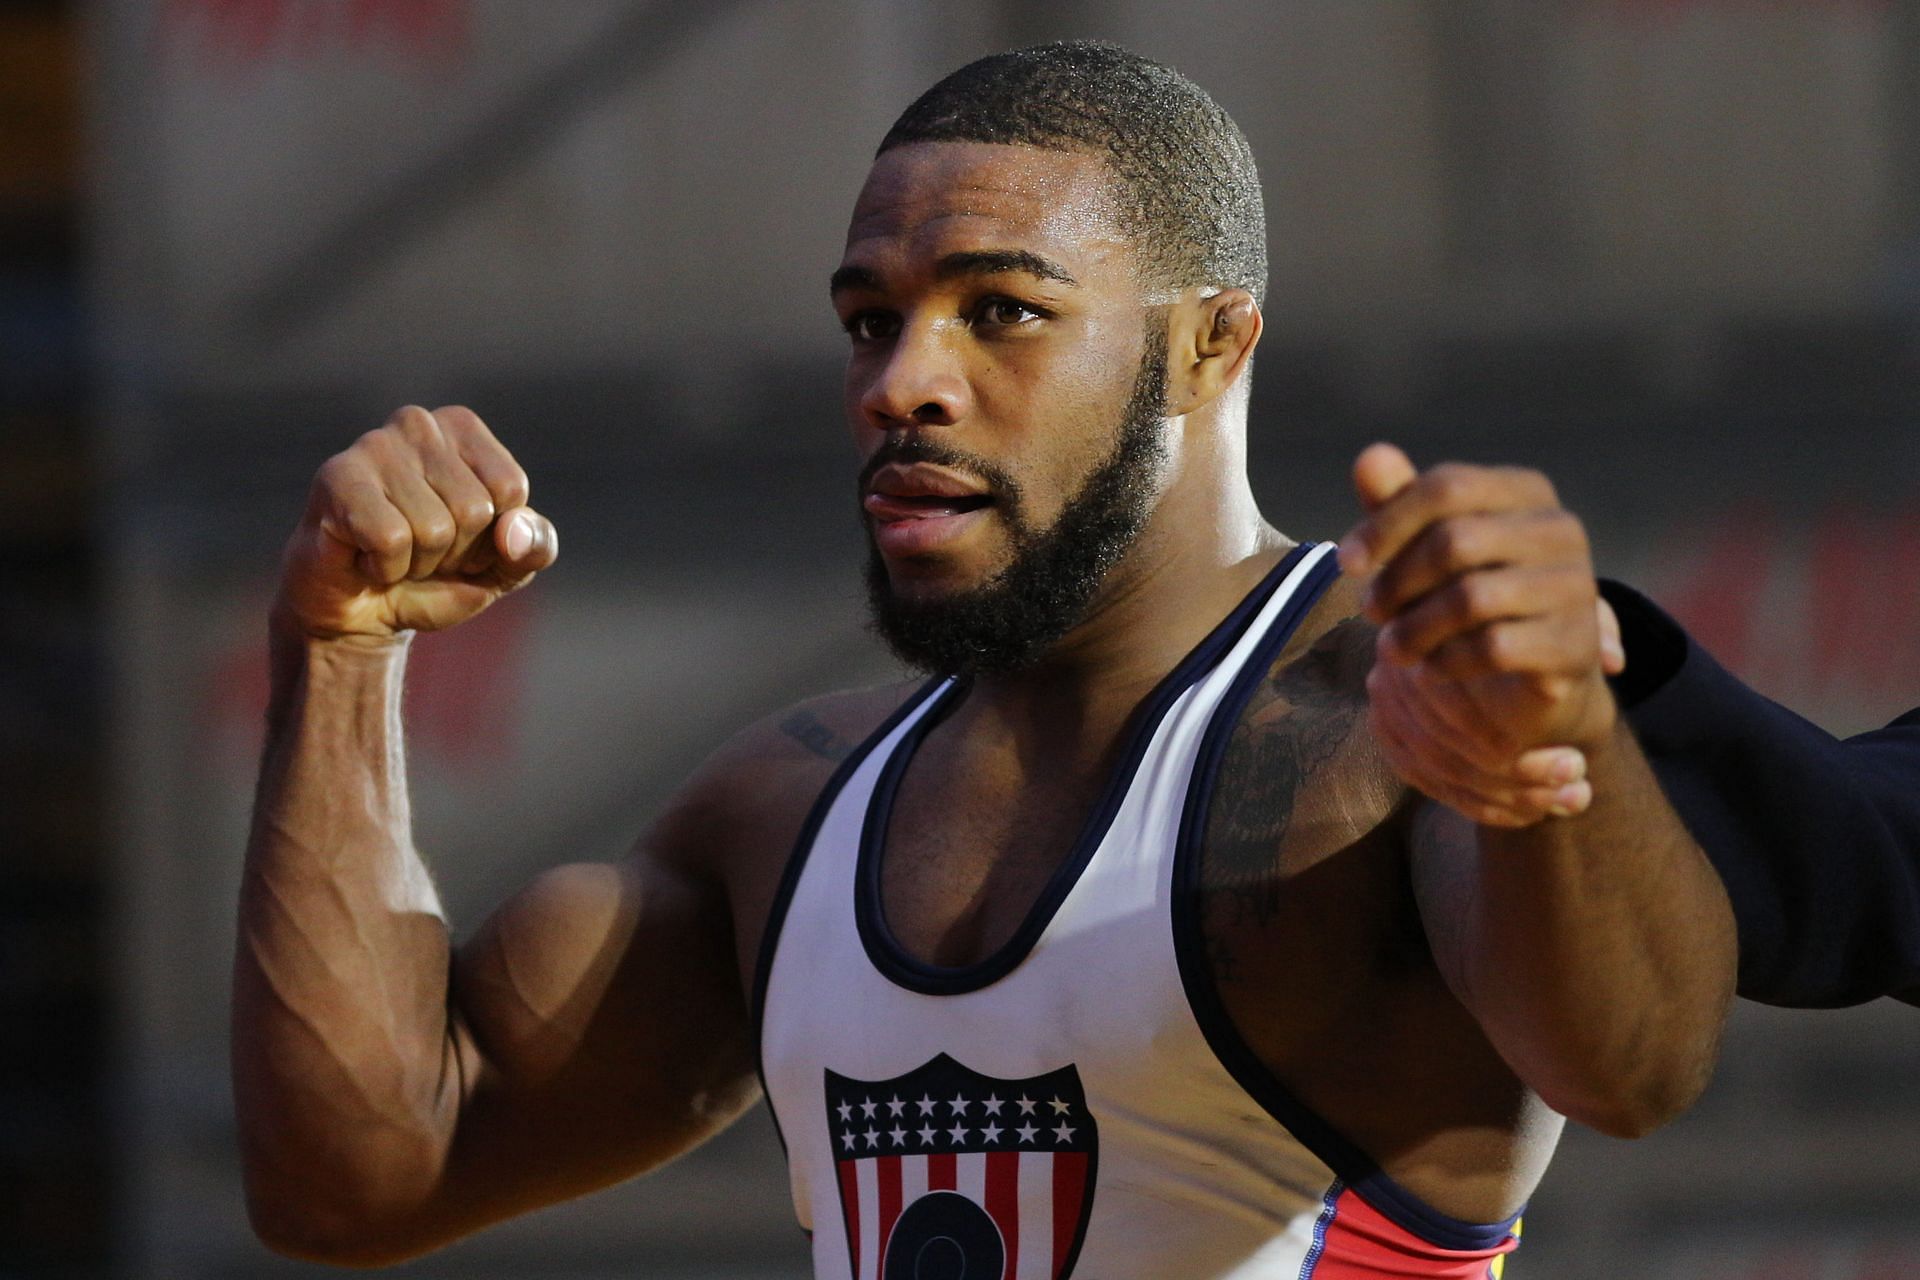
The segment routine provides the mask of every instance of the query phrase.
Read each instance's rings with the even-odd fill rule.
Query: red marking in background
[[[1776,539],[1770,515],[1757,510],[1731,513],[1714,521],[1705,552],[1694,564],[1689,575],[1663,593],[1663,603],[1700,644],[1731,670],[1745,674],[1752,666],[1755,615],[1764,589],[1772,574]]]
[[[459,769],[474,770],[507,762],[514,757],[523,713],[527,644],[532,605],[523,593],[503,599],[476,617],[448,631],[416,636],[409,658],[404,697],[406,730],[410,744]],[[266,644],[264,636],[236,646],[214,662],[206,708],[208,717],[220,732],[243,737],[256,751],[262,734],[268,691]]]
[[[159,34],[171,43],[191,37],[201,55],[231,65],[254,67],[278,61],[301,61],[336,52],[362,55],[377,51],[393,52],[413,61],[443,65],[464,55],[470,43],[471,21],[468,0],[168,0],[160,15]]]
[[[1817,532],[1811,570],[1809,624],[1815,665],[1809,676],[1825,692],[1891,692],[1920,673],[1920,516],[1870,518],[1842,511],[1825,518]]]

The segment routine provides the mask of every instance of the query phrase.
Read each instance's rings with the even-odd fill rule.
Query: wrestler
[[[1169,69],[1108,46],[1076,43],[982,59],[931,88],[889,130],[859,195],[830,291],[849,339],[845,405],[870,543],[875,626],[925,682],[815,699],[740,732],[696,773],[621,864],[562,866],[535,879],[456,950],[408,821],[399,691],[411,636],[460,624],[554,563],[558,541],[507,448],[470,410],[406,408],[321,467],[290,543],[272,620],[274,699],[242,895],[234,997],[234,1074],[250,1208],[261,1236],[286,1253],[366,1265],[411,1256],[510,1215],[640,1174],[699,1143],[767,1090],[820,1276],[1196,1277],[1482,1275],[1497,1269],[1567,1116],[1618,1136],[1643,1134],[1686,1108],[1707,1080],[1735,975],[1733,920],[1719,879],[1662,794],[1608,687],[1586,536],[1536,472],[1442,469],[1372,517],[1399,539],[1471,515],[1477,538],[1431,584],[1462,583],[1458,609],[1381,608],[1321,545],[1285,536],[1255,506],[1244,468],[1247,396],[1266,274],[1260,188],[1243,137],[1205,93]],[[1548,821],[1496,826],[1424,798],[1394,772],[1365,710],[1376,647],[1425,663],[1525,749],[1553,746],[1579,756]],[[1364,574],[1392,558],[1385,538],[1348,565]]]

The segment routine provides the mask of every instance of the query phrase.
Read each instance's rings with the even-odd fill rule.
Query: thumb
[[[492,539],[498,556],[497,574],[504,580],[514,583],[550,566],[558,555],[558,534],[552,522],[529,507],[518,507],[503,513],[495,520]]]
[[[1618,676],[1626,669],[1627,661],[1620,625],[1616,614],[1611,605],[1604,597],[1596,598],[1596,608],[1602,671],[1609,676]]]
[[[1354,486],[1363,508],[1370,513],[1380,508],[1414,480],[1417,473],[1406,453],[1393,444],[1381,442],[1370,445],[1357,456],[1352,471]]]

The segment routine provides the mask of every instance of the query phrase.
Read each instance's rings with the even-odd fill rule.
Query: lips
[[[959,473],[930,464],[920,463],[907,465],[891,464],[880,469],[870,480],[862,505],[872,520],[875,543],[885,553],[903,555],[930,552],[955,539],[980,520],[993,498],[983,485]]]
[[[880,469],[870,481],[863,503],[865,510],[879,522],[935,519],[961,515],[976,511],[992,502],[991,494],[981,484],[950,470],[929,464],[917,463],[908,465],[891,464]]]

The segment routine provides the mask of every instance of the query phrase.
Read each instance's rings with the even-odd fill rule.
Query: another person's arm
[[[1741,683],[1645,597],[1617,583],[1602,583],[1602,591],[1618,613],[1629,661],[1616,686],[1629,721],[1670,798],[1719,871],[1733,902],[1740,929],[1740,995],[1769,1003],[1807,1007],[1847,1006],[1888,994],[1920,1004],[1920,711],[1910,712],[1882,730],[1840,740]]]
[[[419,1253],[502,1217],[616,1181],[675,1155],[726,1123],[755,1096],[747,1023],[723,891],[700,858],[701,783],[661,821],[625,866],[568,866],[545,874],[506,904],[465,948],[453,950],[426,863],[412,845],[399,702],[409,631],[458,624],[553,561],[553,528],[526,508],[526,477],[471,413],[407,410],[323,468],[291,545],[272,625],[273,689],[268,738],[241,895],[233,1006],[233,1074],[250,1213],[263,1240],[285,1252],[342,1263],[377,1264]]]
[[[1444,467],[1417,477],[1398,450],[1375,448],[1356,464],[1356,482],[1370,515],[1342,547],[1349,569],[1373,575],[1367,611],[1383,627],[1370,684],[1370,723],[1391,758],[1448,748],[1456,737],[1447,719],[1478,719],[1498,726],[1507,755],[1545,744],[1568,744],[1582,752],[1584,794],[1560,816],[1529,825],[1490,824],[1476,807],[1464,814],[1430,803],[1415,818],[1412,843],[1414,886],[1437,965],[1511,1067],[1555,1109],[1611,1134],[1643,1134],[1689,1106],[1709,1078],[1734,979],[1734,930],[1727,898],[1703,854],[1668,803],[1618,710],[1603,669],[1594,581],[1583,531],[1536,472]],[[1417,678],[1447,696],[1408,700],[1400,685]]]

